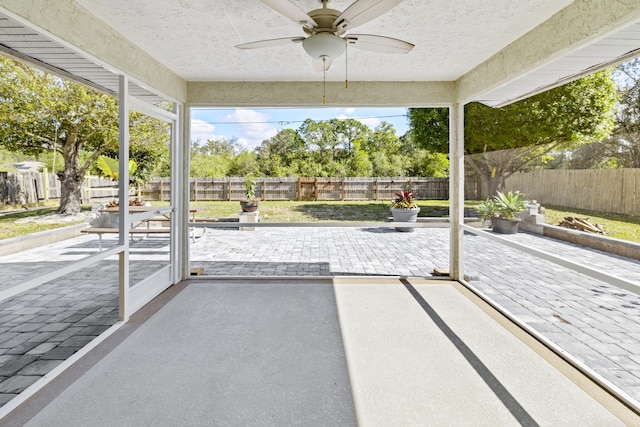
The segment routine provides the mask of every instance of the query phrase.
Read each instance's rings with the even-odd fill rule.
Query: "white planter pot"
[[[397,208],[390,208],[393,216],[394,222],[416,222],[418,214],[421,208],[417,207],[409,209]],[[413,232],[415,228],[409,227],[396,227],[395,230],[403,232]]]

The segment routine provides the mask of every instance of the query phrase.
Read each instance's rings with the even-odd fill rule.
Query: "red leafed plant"
[[[409,209],[416,208],[419,206],[416,203],[414,193],[409,191],[402,191],[395,194],[396,198],[392,201],[391,208]]]

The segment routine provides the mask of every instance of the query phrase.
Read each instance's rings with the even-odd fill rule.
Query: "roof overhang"
[[[56,1],[0,0],[0,50],[9,55],[113,94],[118,91],[118,74],[130,76],[130,94],[154,103],[162,99],[198,106],[306,106],[322,106],[322,94],[326,93],[327,105],[370,106],[431,106],[478,101],[494,106],[504,105],[559,85],[637,54],[640,48],[640,1],[576,0],[515,40],[504,40],[504,47],[458,77],[449,81],[401,81],[401,70],[397,70],[398,79],[394,79],[393,67],[386,67],[385,81],[350,81],[347,90],[343,81],[327,81],[325,86],[319,77],[314,81],[276,81],[243,81],[206,79],[190,80],[173,71],[174,65],[162,62],[115,29],[99,16],[99,11],[89,10],[72,0]],[[406,1],[398,5],[416,8],[423,7],[419,2]],[[259,1],[247,2],[246,8],[264,6]]]
[[[506,105],[553,88],[631,58],[640,54],[640,2],[614,2],[603,0],[599,1],[576,1],[462,77],[458,82],[458,101],[478,101],[494,106]]]

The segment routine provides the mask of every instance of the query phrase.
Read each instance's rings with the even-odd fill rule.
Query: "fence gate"
[[[315,192],[316,188],[316,178],[304,178],[300,177],[298,183],[298,201],[315,201],[317,196]]]

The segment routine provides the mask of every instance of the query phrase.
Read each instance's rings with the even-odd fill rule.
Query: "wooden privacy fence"
[[[603,170],[545,170],[514,174],[506,180],[506,190],[518,190],[524,193],[528,199],[535,199],[542,204],[563,206],[605,212],[640,216],[640,169],[607,169]],[[449,178],[400,177],[396,178],[294,178],[257,178],[257,196],[264,200],[299,200],[303,201],[356,200],[391,200],[396,192],[406,188],[414,191],[420,199],[449,199]],[[60,183],[55,173],[37,172],[24,173],[16,172],[0,172],[0,205],[18,205],[60,199]],[[244,177],[226,178],[190,178],[190,199],[194,201],[239,200],[244,197]],[[82,203],[102,203],[118,197],[117,183],[93,176],[84,179],[82,190]],[[170,182],[168,178],[155,178],[142,191],[142,197],[147,200],[170,200]],[[465,199],[478,200],[484,198],[486,190],[477,178],[467,177],[465,181]],[[135,189],[130,189],[130,195],[135,197]]]
[[[449,183],[448,178],[422,178],[418,177],[382,178],[292,178],[257,178],[256,196],[264,200],[289,200],[312,201],[349,200],[391,200],[396,192],[405,189],[409,189],[415,193],[419,199],[449,199]],[[240,200],[244,198],[245,191],[244,178],[238,177],[228,178],[190,178],[190,201],[211,201]],[[170,182],[168,178],[158,178],[151,181],[142,192],[143,198],[147,200],[170,200]]]
[[[59,178],[54,173],[42,172],[0,172],[0,206],[12,206],[35,203],[59,199],[61,194]],[[95,203],[105,202],[118,197],[118,188],[115,182],[94,176],[88,176],[84,179],[81,191],[82,203]],[[133,188],[129,194],[135,195]]]
[[[563,206],[596,211],[640,216],[640,169],[590,169],[588,170],[542,170],[531,172],[514,174],[506,180],[506,190],[517,190],[525,194],[528,199],[534,199],[542,204]]]
[[[367,177],[351,178],[291,178],[258,178],[256,196],[264,200],[299,200],[303,201],[356,200],[391,200],[398,191],[408,189],[416,193],[418,199],[437,199],[446,200],[449,196],[449,178],[400,177],[396,178]],[[39,172],[22,173],[18,172],[0,172],[0,205],[12,206],[60,199],[60,183],[55,173]],[[190,178],[190,201],[210,201],[241,200],[245,195],[244,178],[240,177],[225,178]],[[87,175],[83,183],[81,193],[82,203],[104,203],[118,197],[117,182]],[[157,200],[168,201],[170,197],[170,178],[154,178],[140,193],[145,200]],[[467,178],[465,185],[465,199],[479,199],[480,183],[472,178]],[[130,196],[135,196],[135,189],[130,189]]]
[[[3,205],[18,205],[32,203],[36,203],[47,196],[44,191],[46,184],[42,173],[26,173],[0,172],[0,198]]]

